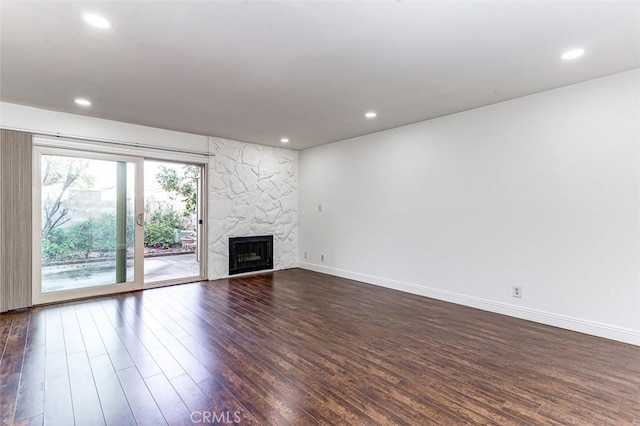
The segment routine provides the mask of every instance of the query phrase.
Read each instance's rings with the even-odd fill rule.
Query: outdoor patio
[[[107,260],[103,261],[45,266],[42,269],[43,292],[57,291],[113,284],[115,280],[115,260]],[[188,253],[150,257],[145,257],[144,262],[144,283],[150,283],[164,281],[179,278],[199,276],[199,264],[194,253]],[[133,262],[129,259],[127,266],[127,274],[128,280],[133,280]]]

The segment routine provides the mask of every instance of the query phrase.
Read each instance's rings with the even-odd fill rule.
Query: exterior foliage
[[[116,245],[116,216],[110,212],[81,221],[74,213],[78,206],[78,198],[83,190],[92,191],[95,178],[88,170],[89,162],[81,159],[50,156],[43,156],[42,173],[42,188],[47,188],[43,201],[42,252],[44,262],[69,261],[98,258],[107,258],[115,255]],[[156,178],[161,187],[169,194],[169,198],[174,200],[179,198],[184,206],[184,210],[175,211],[171,203],[148,203],[145,207],[146,215],[144,237],[144,246],[150,249],[168,249],[176,246],[176,238],[190,226],[191,219],[197,208],[197,195],[200,167],[186,165],[181,168],[160,166]],[[126,229],[127,247],[132,248],[134,244],[135,224],[133,218],[133,211],[127,211]]]
[[[114,254],[116,245],[116,219],[114,214],[105,214],[97,219],[91,219],[65,227],[53,228],[43,240],[43,256],[45,260],[50,261],[74,259],[88,259],[93,252],[99,255]],[[134,237],[133,218],[128,218],[127,223],[127,246],[132,246]]]
[[[88,163],[82,160],[71,158],[47,156],[43,156],[42,175],[42,186],[55,188],[58,190],[43,200],[43,220],[42,235],[44,239],[48,239],[50,234],[57,228],[62,226],[71,220],[71,213],[69,204],[68,191],[72,188],[80,187],[91,184],[92,178],[84,172],[88,168]]]
[[[155,210],[151,214],[145,224],[144,242],[145,246],[153,248],[161,248],[165,249],[174,245],[174,230],[182,229],[178,213],[172,210],[166,211]]]
[[[185,209],[183,216],[188,217],[195,213],[197,208],[197,183],[200,176],[200,168],[196,166],[188,165],[183,166],[181,175],[173,168],[162,166],[156,176],[157,181],[165,191],[177,194],[185,204]]]

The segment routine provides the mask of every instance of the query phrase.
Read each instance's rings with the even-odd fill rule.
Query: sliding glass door
[[[36,234],[34,241],[34,303],[43,303],[105,294],[142,288],[143,278],[143,158],[42,147],[35,147],[35,158],[34,219]]]
[[[202,205],[200,198],[203,169],[201,165],[173,161],[145,160],[144,165],[145,186],[144,281],[147,286],[162,284],[199,280],[202,275],[201,255],[203,248],[201,235],[202,221]]]

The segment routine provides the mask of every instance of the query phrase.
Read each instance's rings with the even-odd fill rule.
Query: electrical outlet
[[[322,205],[320,204],[318,204],[318,212],[322,212]]]
[[[522,298],[522,287],[518,286],[513,286],[512,289],[512,296],[515,298]]]
[[[306,252],[304,252],[304,259],[307,259],[308,257],[308,253]]]
[[[324,254],[321,254],[321,262],[324,262]]]

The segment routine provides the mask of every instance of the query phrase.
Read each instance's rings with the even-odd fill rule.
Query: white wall
[[[283,269],[295,267],[297,263],[298,241],[298,152],[293,150],[270,147],[216,138],[211,138],[210,143],[211,156],[209,172],[209,279],[228,277],[229,268],[228,243],[230,237],[274,235],[274,269]]]
[[[635,70],[498,104],[303,151],[300,160],[300,263],[303,267],[640,345],[640,210],[639,206],[640,70]],[[523,286],[522,300],[511,297],[513,285]]]
[[[188,152],[208,154],[208,144],[207,137],[188,133],[178,132],[155,128],[61,112],[54,111],[14,104],[4,102],[0,102],[0,127],[7,129],[25,131],[37,134],[53,135],[83,139],[136,145],[146,147],[177,149]]]

